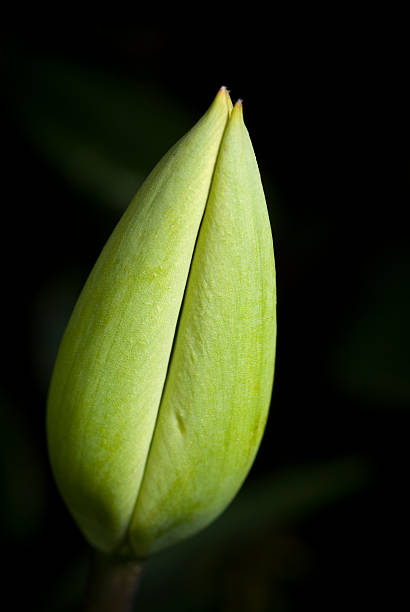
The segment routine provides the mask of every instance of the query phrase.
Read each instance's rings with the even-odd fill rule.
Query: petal
[[[141,481],[161,398],[177,322],[199,227],[208,196],[218,151],[231,107],[228,93],[222,88],[207,113],[167,154],[153,170],[122,217],[103,250],[86,283],[71,317],[60,348],[50,386],[47,423],[50,458],[58,486],[67,505],[89,542],[97,548],[108,552],[117,546],[127,529]]]
[[[236,103],[222,141],[211,189],[195,251],[152,446],[130,529],[130,537],[135,554],[144,556],[171,544],[207,525],[224,509],[238,491],[252,464],[262,436],[269,408],[273,378],[276,331],[276,295],[273,247],[268,214],[258,168],[247,130],[243,122],[241,103]]]

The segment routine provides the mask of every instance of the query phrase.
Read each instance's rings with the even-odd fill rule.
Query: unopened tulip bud
[[[222,87],[206,115],[159,161],[123,215],[92,270],[75,307],[59,349],[49,392],[47,427],[51,463],[59,489],[71,513],[88,541],[100,551],[142,558],[196,532],[217,517],[235,496],[253,463],[264,429],[270,402],[274,368],[276,325],[276,299],[274,258],[269,220],[259,173],[249,136],[243,121],[241,102],[232,107],[228,92]]]

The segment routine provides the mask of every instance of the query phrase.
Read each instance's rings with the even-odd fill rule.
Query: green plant
[[[240,488],[254,460],[264,430],[270,402],[275,356],[276,322],[276,290],[272,238],[263,190],[250,139],[243,121],[241,100],[233,108],[227,90],[222,87],[206,114],[159,162],[137,193],[106,244],[76,304],[59,349],[49,392],[47,428],[51,465],[62,496],[88,542],[111,560],[106,567],[126,567],[204,528],[222,512]],[[119,566],[112,559],[123,559]]]

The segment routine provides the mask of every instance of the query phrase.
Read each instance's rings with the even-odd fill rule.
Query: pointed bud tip
[[[220,87],[220,88],[216,97],[218,99],[223,100],[225,104],[227,104],[228,111],[229,115],[232,109],[232,102],[229,94],[229,90],[224,86]]]
[[[221,86],[218,92],[218,95],[226,97],[230,99],[229,91],[225,86]]]
[[[238,118],[238,119],[242,119],[243,117],[243,103],[242,99],[238,99],[235,104],[233,108],[232,114]]]

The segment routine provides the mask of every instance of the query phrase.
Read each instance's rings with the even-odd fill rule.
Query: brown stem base
[[[85,592],[83,612],[130,612],[133,608],[134,599],[139,586],[142,569],[142,564],[139,562],[111,558],[100,554],[96,554],[92,560]]]

